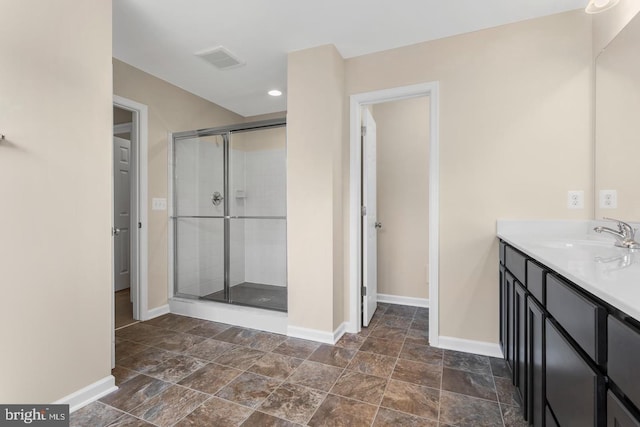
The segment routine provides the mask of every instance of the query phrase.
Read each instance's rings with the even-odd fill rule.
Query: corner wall
[[[245,122],[243,117],[114,58],[113,63],[113,93],[148,106],[148,118],[149,122],[148,143],[148,216],[149,237],[148,246],[149,250],[148,263],[148,306],[150,310],[167,304],[168,280],[168,211],[155,211],[151,209],[151,198],[168,198],[168,133],[221,126]]]
[[[592,209],[567,210],[567,190],[585,190],[585,206],[593,206],[593,150],[591,124],[592,86],[591,19],[580,10],[349,59],[346,63],[346,95],[433,81],[440,81],[440,248],[429,248],[440,252],[440,335],[482,342],[498,343],[498,262],[495,226],[497,218],[530,219],[584,219],[592,217]]]
[[[0,144],[0,222],[3,226],[0,247],[0,267],[3,296],[0,303],[0,403],[47,403],[56,401],[99,381],[110,380],[112,319],[112,239],[110,233],[112,221],[112,143],[111,3],[99,0],[3,0],[0,30],[0,131],[7,136]]]

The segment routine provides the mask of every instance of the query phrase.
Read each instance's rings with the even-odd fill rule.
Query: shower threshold
[[[256,307],[261,308],[278,311],[287,312],[287,290],[286,286],[278,286],[246,282],[229,287],[229,303],[246,306]],[[226,303],[224,290],[200,297],[203,299]]]

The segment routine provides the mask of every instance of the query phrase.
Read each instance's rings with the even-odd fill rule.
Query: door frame
[[[361,108],[368,105],[425,96],[429,97],[430,140],[429,147],[429,343],[433,346],[439,346],[439,318],[438,313],[439,303],[439,120],[439,82],[435,81],[350,95],[350,156],[349,247],[349,318],[346,331],[353,333],[361,331],[362,302],[361,287],[362,280],[361,219],[361,189],[362,173],[361,162],[362,154],[360,145],[361,137]]]
[[[120,96],[113,95],[113,106],[132,112],[133,125],[131,131],[136,133],[135,147],[131,147],[135,159],[133,165],[135,169],[134,180],[137,185],[134,192],[132,207],[136,212],[137,222],[141,223],[143,227],[135,227],[136,233],[131,233],[131,238],[135,240],[137,249],[131,252],[131,257],[135,259],[136,271],[135,278],[132,282],[132,286],[138,287],[132,293],[133,297],[134,311],[138,316],[137,320],[148,320],[148,234],[149,223],[148,214],[148,106]],[[116,283],[112,280],[112,286]]]

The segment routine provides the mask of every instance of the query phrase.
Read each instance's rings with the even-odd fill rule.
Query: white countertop
[[[594,233],[593,228],[597,225],[604,225],[615,229],[615,223],[604,221],[531,221],[497,220],[497,233],[498,237],[599,298],[627,314],[640,322],[640,250],[630,250],[614,246],[615,238],[610,235]]]

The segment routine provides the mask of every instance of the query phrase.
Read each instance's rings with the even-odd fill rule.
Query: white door
[[[115,291],[123,290],[130,287],[130,225],[131,221],[130,202],[130,173],[131,151],[131,142],[125,139],[114,137],[114,228],[113,232],[114,238],[114,276],[115,280],[114,287]]]
[[[363,326],[368,326],[377,307],[377,230],[380,225],[377,221],[376,172],[376,124],[369,110],[365,108],[363,109],[362,138],[362,193],[363,201],[362,234],[363,282],[363,295],[362,299],[363,319]]]

